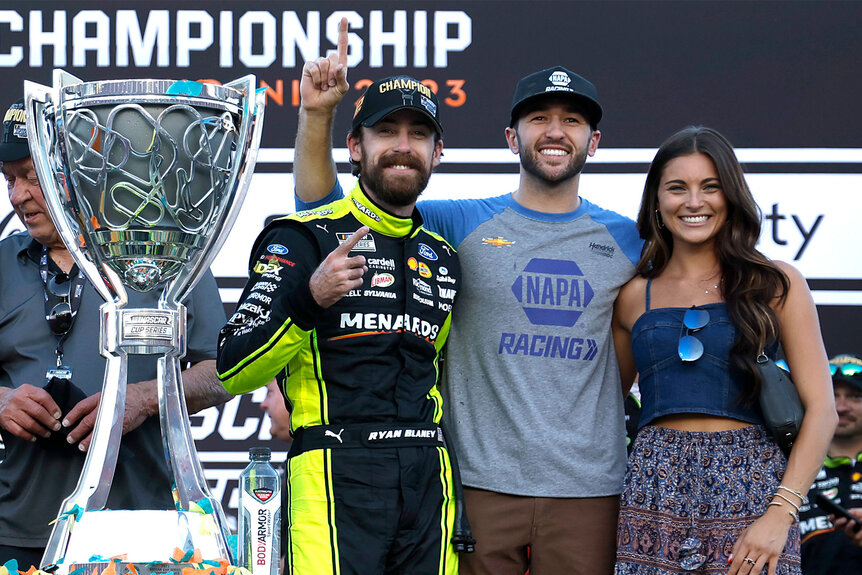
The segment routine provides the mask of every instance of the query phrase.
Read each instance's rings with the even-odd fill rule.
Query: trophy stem
[[[77,486],[61,505],[57,522],[52,531],[42,562],[43,566],[57,563],[64,557],[74,524],[83,512],[101,509],[105,507],[116,467],[122,434],[126,400],[127,378],[127,355],[113,340],[119,307],[114,301],[101,305],[101,353],[107,360],[101,395],[91,442]]]
[[[158,379],[159,409],[162,437],[167,462],[174,480],[172,492],[177,511],[187,511],[194,510],[211,514],[217,527],[212,534],[221,553],[220,557],[229,558],[230,552],[226,537],[228,530],[226,521],[220,504],[212,495],[207,485],[191,434],[187,409],[182,384],[180,355],[184,355],[185,349],[170,352],[158,359]],[[185,324],[185,307],[178,304],[181,323]]]

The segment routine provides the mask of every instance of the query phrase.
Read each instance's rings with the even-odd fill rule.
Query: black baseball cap
[[[431,120],[438,133],[442,135],[443,130],[440,122],[438,101],[436,95],[426,86],[413,78],[406,76],[394,76],[378,80],[371,84],[359,100],[355,108],[352,124],[352,130],[356,130],[360,126],[371,127],[393,112],[403,109],[413,109],[419,111]]]
[[[585,109],[586,116],[591,125],[597,126],[602,117],[603,111],[598,99],[596,86],[581,76],[561,66],[556,66],[525,76],[519,80],[514,93],[511,112],[510,127],[514,126],[524,105],[538,97],[548,95],[558,95],[569,96]]]
[[[829,359],[830,371],[832,375],[833,383],[839,382],[846,383],[854,387],[858,390],[862,390],[862,360],[859,356],[848,354],[842,354]]]
[[[3,119],[2,134],[0,138],[0,161],[5,162],[20,160],[30,155],[27,136],[25,109],[25,102],[23,97],[10,107],[6,112]]]

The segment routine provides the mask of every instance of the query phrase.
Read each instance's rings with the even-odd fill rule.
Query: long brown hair
[[[658,188],[666,165],[677,157],[700,153],[710,158],[715,165],[727,205],[727,219],[717,233],[714,244],[722,275],[722,289],[730,317],[739,334],[731,352],[732,361],[747,375],[750,383],[741,399],[750,403],[758,396],[760,381],[755,365],[755,358],[762,351],[780,338],[780,328],[772,303],[782,304],[789,288],[789,280],[783,271],[756,249],[761,230],[761,213],[745,180],[742,168],[729,141],[713,129],[700,126],[690,126],[674,134],[661,145],[648,171],[637,222],[640,237],[646,240],[636,272],[646,277],[656,277],[664,270],[673,252],[673,239],[667,228],[662,225],[658,211]]]

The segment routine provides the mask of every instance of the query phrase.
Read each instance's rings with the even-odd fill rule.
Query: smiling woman
[[[712,129],[692,126],[675,134],[660,147],[648,171],[637,224],[645,243],[635,278],[623,287],[614,308],[613,333],[625,392],[638,372],[642,406],[639,433],[629,459],[618,527],[617,575],[696,572],[760,573],[768,565],[770,575],[800,574],[798,511],[820,465],[836,422],[826,358],[816,312],[805,279],[790,265],[769,260],[755,248],[760,234],[761,217],[729,141]],[[763,426],[763,416],[756,401],[761,382],[753,364],[759,354],[775,355],[781,345],[806,410],[803,428],[788,461]]]
[[[725,222],[727,214],[727,204],[714,162],[706,155],[698,153],[673,158],[665,167],[658,192],[658,216],[673,236],[675,249],[682,249],[684,244],[700,244],[711,241]]]

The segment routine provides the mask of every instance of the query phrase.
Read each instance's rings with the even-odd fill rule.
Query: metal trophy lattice
[[[186,352],[184,299],[207,269],[232,227],[251,179],[262,132],[264,93],[256,91],[252,74],[224,85],[168,80],[126,80],[85,82],[61,70],[55,70],[53,87],[26,82],[27,125],[31,154],[51,216],[76,263],[105,301],[101,308],[100,350],[107,363],[95,428],[78,485],[62,504],[41,564],[61,575],[85,565],[89,574],[118,553],[145,572],[159,562],[168,563],[175,548],[200,550],[204,560],[232,559],[227,542],[228,528],[219,502],[210,493],[192,440],[181,380],[180,359]],[[126,511],[105,509],[120,447],[126,395],[128,354],[156,355],[160,421],[164,450],[171,475],[175,510]],[[161,289],[157,309],[128,309],[127,287],[142,292]],[[173,564],[170,570],[177,572],[189,562]]]

